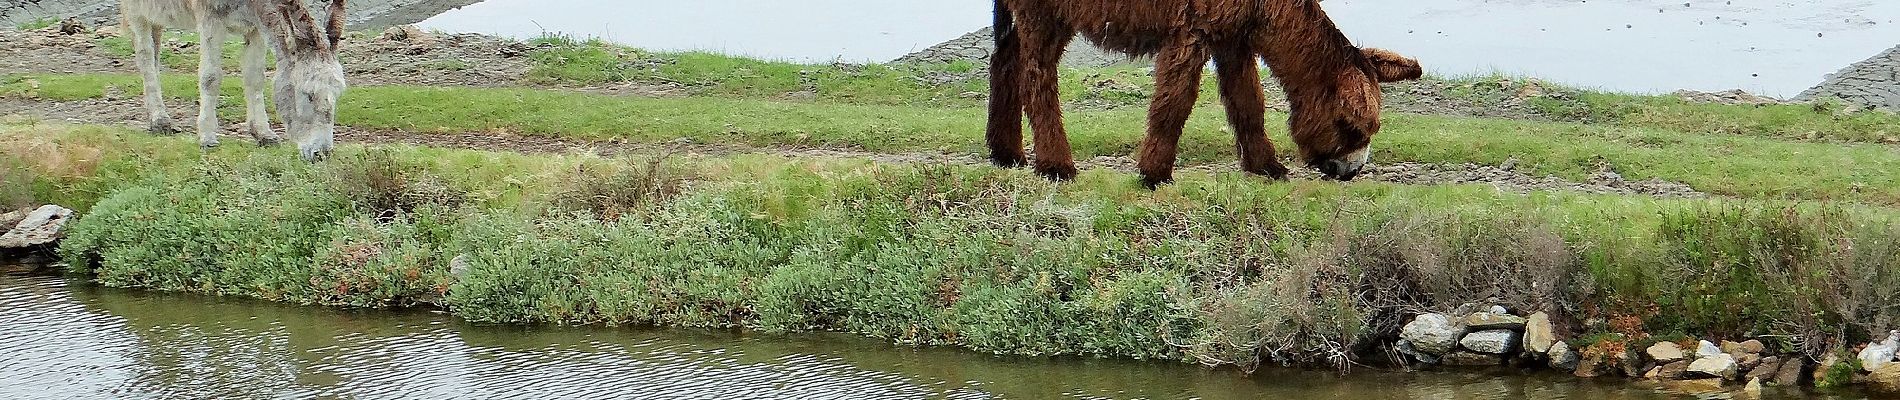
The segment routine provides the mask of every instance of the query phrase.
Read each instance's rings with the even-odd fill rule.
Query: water
[[[831,334],[763,335],[718,331],[473,325],[435,313],[348,310],[102,288],[50,278],[0,275],[0,375],[0,398],[586,398],[619,397],[684,399],[869,398],[1041,399],[1058,398],[1132,399],[1145,398],[1255,399],[1264,398],[1459,399],[1635,399],[1668,398],[1653,390],[1609,381],[1594,383],[1557,375],[1528,375],[1507,371],[1408,374],[1364,371],[1345,376],[1330,373],[1269,369],[1252,376],[1167,362],[999,357],[953,349],[897,347],[870,340]]]
[[[1790,97],[1822,81],[1825,75],[1900,43],[1900,1],[1873,0],[1329,0],[1324,6],[1348,35],[1364,46],[1391,48],[1421,59],[1431,73],[1452,76],[1501,72],[1544,78],[1567,84],[1620,91],[1652,93],[1686,89],[1713,91],[1739,88],[1767,95]],[[804,0],[716,0],[677,2],[606,0],[488,0],[426,20],[422,25],[441,30],[490,33],[526,39],[548,31],[603,38],[642,47],[666,50],[704,50],[806,62],[884,62],[989,24],[990,0]]]

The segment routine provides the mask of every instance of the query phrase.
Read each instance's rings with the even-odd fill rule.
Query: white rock
[[[1857,358],[1861,361],[1863,370],[1867,372],[1874,372],[1889,363],[1894,362],[1896,355],[1900,353],[1900,331],[1892,331],[1887,339],[1883,342],[1869,345],[1858,354]]]
[[[1508,314],[1509,312],[1505,307],[1497,305],[1492,305],[1488,311],[1494,314]]]
[[[1452,318],[1443,314],[1432,313],[1419,316],[1402,328],[1401,338],[1410,342],[1415,349],[1421,352],[1436,355],[1448,354],[1458,344],[1459,336],[1463,333],[1464,327],[1455,323]]]
[[[1738,367],[1737,363],[1732,355],[1724,354],[1717,354],[1712,356],[1701,357],[1690,364],[1688,371],[1691,375],[1697,376],[1721,378],[1727,379],[1734,376]]]
[[[1699,358],[1708,357],[1721,354],[1726,354],[1715,344],[1706,340],[1699,341],[1699,346],[1696,355]]]
[[[1460,342],[1463,347],[1478,352],[1492,354],[1505,354],[1514,351],[1518,345],[1519,339],[1515,331],[1503,329],[1496,329],[1471,333],[1465,336]]]

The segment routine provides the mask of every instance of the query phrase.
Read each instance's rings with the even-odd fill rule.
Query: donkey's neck
[[[1269,29],[1255,41],[1273,76],[1289,91],[1301,91],[1329,86],[1338,78],[1341,71],[1356,67],[1356,60],[1362,56],[1319,6],[1319,0],[1265,0],[1263,13]]]

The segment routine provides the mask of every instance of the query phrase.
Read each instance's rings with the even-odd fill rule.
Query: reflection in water
[[[1324,5],[1349,36],[1365,46],[1391,48],[1421,59],[1432,73],[1451,76],[1496,72],[1533,76],[1574,85],[1635,92],[1742,89],[1785,98],[1821,82],[1825,75],[1891,47],[1900,36],[1900,2],[1877,0],[1736,0],[1714,1],[1650,0],[1335,0]],[[451,31],[491,33],[527,39],[547,31],[602,38],[648,48],[667,50],[707,50],[808,62],[849,61],[886,61],[988,25],[991,0],[872,1],[862,0],[715,0],[676,2],[604,0],[489,0],[424,21],[426,27]]]
[[[435,313],[338,310],[196,296],[156,294],[67,284],[58,279],[0,276],[0,385],[0,398],[82,397],[87,398],[165,397],[170,398],[588,398],[615,397],[689,399],[863,398],[1045,399],[1050,398],[1199,398],[1208,399],[1331,398],[1374,399],[1662,398],[1654,392],[1620,384],[1596,384],[1559,376],[1490,372],[1410,374],[1367,372],[1342,377],[1326,372],[1271,370],[1253,376],[1163,362],[995,357],[951,349],[915,349],[837,335],[803,334],[788,337],[710,331],[469,325]]]

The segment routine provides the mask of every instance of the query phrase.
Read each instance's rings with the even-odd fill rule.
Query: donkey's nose
[[[1317,166],[1319,170],[1326,178],[1341,181],[1350,181],[1356,177],[1360,171],[1350,163],[1342,160],[1334,159],[1321,163]]]

